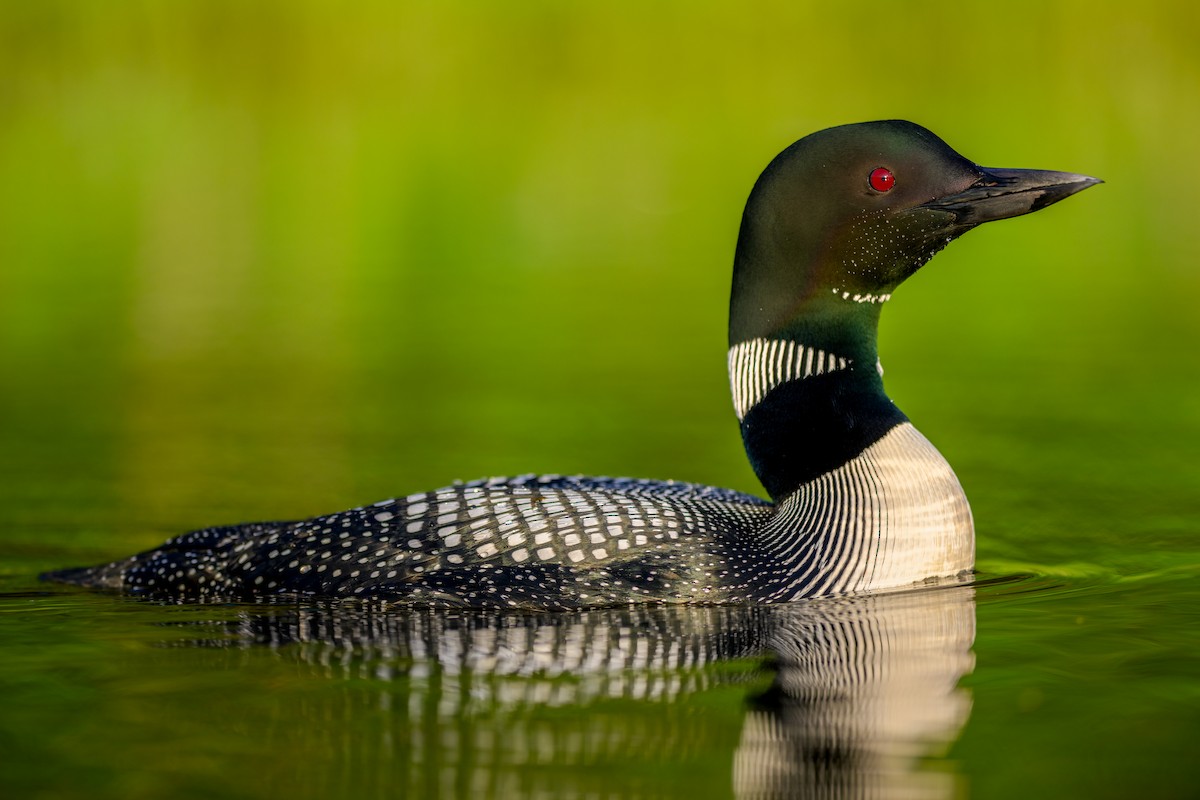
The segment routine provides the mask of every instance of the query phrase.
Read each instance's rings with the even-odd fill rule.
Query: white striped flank
[[[778,513],[761,534],[763,548],[789,577],[774,588],[768,599],[777,601],[904,586],[932,578],[955,576],[974,567],[974,525],[966,497],[952,469],[930,442],[909,423],[902,423],[848,463],[804,485],[780,502]]]
[[[735,409],[739,421],[774,388],[787,382],[847,369],[853,361],[817,348],[808,347],[791,340],[756,338],[738,344],[731,348],[728,355],[730,381]]]

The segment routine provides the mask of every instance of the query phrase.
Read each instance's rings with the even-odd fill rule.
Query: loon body
[[[804,137],[774,158],[748,198],[736,248],[729,328],[729,370],[734,403],[748,457],[773,502],[728,490],[678,482],[534,475],[472,482],[307,520],[215,527],[184,534],[155,549],[107,565],[50,573],[45,578],[166,599],[216,601],[296,594],[380,599],[405,603],[486,607],[572,608],[642,602],[773,602],[894,587],[970,573],[974,559],[974,531],[967,499],[950,466],[884,394],[876,347],[879,312],[895,288],[953,239],[981,223],[1035,211],[1100,181],[1072,173],[979,168],[923,127],[900,120],[840,126]]]

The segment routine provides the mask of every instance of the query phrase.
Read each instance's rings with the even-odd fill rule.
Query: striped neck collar
[[[808,346],[786,339],[768,339],[760,337],[741,342],[730,348],[728,358],[730,380],[735,410],[740,421],[773,389],[782,384],[848,369],[853,360],[822,349]]]

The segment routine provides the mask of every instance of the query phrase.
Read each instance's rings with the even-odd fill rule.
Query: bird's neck
[[[773,334],[735,342],[728,353],[732,393],[746,450],[754,470],[773,499],[782,499],[803,485],[847,463],[907,419],[886,396],[878,368],[876,340],[878,309],[835,309],[831,312],[804,315]]]

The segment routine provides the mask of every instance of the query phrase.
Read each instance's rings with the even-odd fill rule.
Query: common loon
[[[651,602],[771,602],[897,587],[969,574],[974,564],[974,529],[967,499],[950,465],[884,394],[876,343],[879,312],[896,287],[952,240],[980,224],[1038,210],[1100,181],[1071,173],[978,167],[921,125],[895,120],[836,126],[799,139],[771,161],[749,194],[737,240],[730,307],[728,364],[734,404],[749,460],[773,502],[738,492],[682,482],[536,475],[475,481],[306,520],[214,527],[183,534],[150,551],[105,565],[47,573],[47,579],[177,601],[223,601],[283,595],[365,598],[420,605],[560,609]]]

